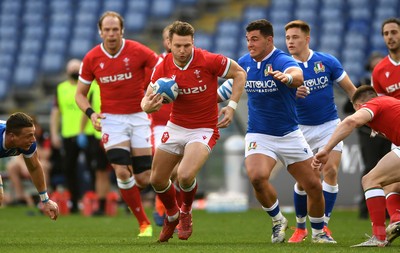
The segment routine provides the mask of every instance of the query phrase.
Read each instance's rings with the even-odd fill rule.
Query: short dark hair
[[[102,23],[105,18],[109,16],[118,18],[120,23],[121,29],[122,31],[124,28],[124,19],[119,13],[112,11],[107,11],[102,14],[103,15],[99,18],[98,25],[98,29],[101,30],[102,28]]]
[[[32,127],[34,126],[34,120],[28,115],[22,112],[16,112],[9,116],[9,117],[6,122],[6,133],[13,133],[18,136],[23,128]]]
[[[171,41],[174,33],[180,36],[186,36],[190,35],[193,39],[195,31],[195,30],[192,25],[186,22],[180,21],[174,21],[171,25],[170,29],[169,30],[169,37]]]
[[[285,31],[292,28],[298,28],[307,35],[309,36],[311,31],[311,29],[309,25],[305,21],[301,20],[295,20],[290,22],[285,25]]]
[[[399,27],[400,25],[400,20],[399,18],[391,17],[393,18],[389,18],[383,21],[381,28],[381,33],[383,37],[383,29],[386,24],[391,23],[396,23]]]
[[[365,102],[369,100],[371,98],[379,96],[377,94],[377,93],[373,87],[369,85],[361,85],[361,86],[357,88],[357,89],[353,95],[352,99],[352,103],[355,103],[356,101]]]
[[[272,23],[265,19],[260,19],[251,22],[247,25],[246,30],[248,32],[259,30],[262,35],[265,36],[274,36]]]

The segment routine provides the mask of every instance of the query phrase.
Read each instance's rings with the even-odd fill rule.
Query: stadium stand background
[[[50,109],[49,105],[56,84],[64,78],[63,74],[65,62],[72,57],[82,58],[88,50],[100,41],[97,31],[97,21],[102,12],[110,9],[119,12],[126,18],[125,36],[144,43],[157,52],[161,50],[161,31],[164,26],[176,19],[192,22],[197,30],[195,45],[212,51],[222,53],[235,59],[247,52],[244,28],[248,21],[265,17],[273,23],[275,30],[275,43],[278,48],[285,49],[284,26],[289,20],[302,19],[310,23],[312,30],[311,48],[331,53],[340,59],[354,83],[365,74],[363,64],[371,51],[381,51],[386,54],[386,50],[380,32],[381,20],[400,14],[399,4],[397,0],[272,0],[268,1],[212,0],[0,0],[0,99],[2,106],[0,113],[8,113],[19,108],[26,111],[46,115]]]
[[[273,23],[275,34],[275,45],[279,48],[285,50],[284,24],[293,19],[302,19],[310,23],[312,30],[311,49],[332,53],[342,62],[351,79],[356,83],[365,73],[364,64],[370,52],[377,51],[388,54],[381,34],[381,23],[385,18],[400,16],[400,5],[398,0],[220,0],[0,0],[0,118],[5,119],[10,112],[23,111],[37,116],[44,128],[48,127],[50,109],[53,102],[56,85],[65,78],[64,73],[65,63],[72,57],[82,58],[88,50],[100,42],[97,30],[97,20],[105,10],[115,10],[125,17],[125,37],[142,42],[157,52],[162,50],[162,29],[176,19],[191,22],[196,30],[195,45],[236,59],[247,51],[244,28],[249,21],[265,17]],[[223,145],[216,145],[211,157],[200,174],[200,178],[208,178],[201,183],[200,191],[219,190],[224,183],[224,156]],[[244,95],[236,114],[236,126],[221,131],[221,144],[230,135],[234,133],[244,134],[247,118],[246,95]],[[359,174],[346,174],[350,186],[358,180]],[[337,102],[345,101],[345,94],[338,92]],[[291,202],[291,193],[286,200],[282,197],[282,201]],[[350,199],[341,203],[353,203]],[[350,164],[349,168],[357,167]]]

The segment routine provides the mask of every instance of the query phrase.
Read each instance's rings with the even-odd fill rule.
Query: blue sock
[[[306,227],[307,206],[307,196],[305,191],[300,191],[297,187],[297,182],[294,186],[294,202],[296,217],[297,224],[296,227],[298,228],[305,229]]]
[[[331,216],[331,213],[334,207],[336,200],[338,192],[338,185],[334,186],[328,185],[324,180],[322,183],[323,189],[323,193],[325,200],[325,224],[327,224]]]

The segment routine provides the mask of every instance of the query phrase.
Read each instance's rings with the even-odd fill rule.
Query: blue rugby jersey
[[[296,61],[303,70],[304,81],[304,85],[310,88],[310,94],[304,99],[301,98],[297,99],[297,105],[296,107],[300,124],[305,125],[319,125],[338,118],[337,109],[334,100],[334,89],[333,91],[334,81],[339,82],[346,76],[346,73],[338,60],[333,56],[328,54],[310,50],[310,56],[306,62]]]
[[[0,120],[0,144],[1,142],[0,149],[0,158],[8,157],[13,156],[17,156],[21,154],[21,153],[27,158],[31,157],[36,150],[36,142],[35,142],[30,146],[29,150],[25,150],[18,148],[14,148],[6,149],[5,146],[5,138],[6,122]]]
[[[276,136],[283,136],[298,129],[298,119],[295,107],[296,103],[295,97],[296,89],[288,87],[283,83],[272,78],[267,72],[278,70],[284,72],[291,68],[300,68],[293,58],[275,47],[274,50],[259,63],[250,57],[249,53],[241,57],[238,61],[239,65],[247,72],[247,79],[245,87],[248,97],[248,133],[258,133]]]

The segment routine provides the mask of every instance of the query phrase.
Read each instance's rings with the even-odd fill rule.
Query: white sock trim
[[[164,189],[160,191],[156,191],[158,190],[154,189],[154,186],[153,188],[156,193],[163,193],[167,191],[168,191],[172,184],[172,182],[173,181],[169,180],[168,186]]]
[[[132,188],[135,184],[136,182],[133,176],[131,177],[127,180],[125,181],[118,178],[117,179],[117,184],[120,189],[126,189],[124,190]]]
[[[195,187],[197,183],[196,177],[192,185],[188,188],[183,188],[182,185],[179,184],[180,189],[185,192],[189,192],[193,190]]]
[[[307,194],[306,191],[299,190],[297,181],[294,186],[294,192],[299,195],[304,196],[308,195]]]
[[[322,183],[323,192],[324,191],[331,193],[338,193],[339,190],[338,185],[337,183],[335,186],[334,186],[327,184],[324,180]]]

